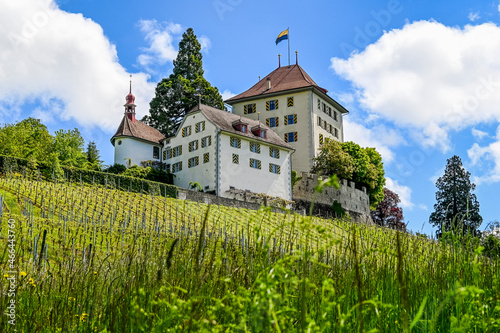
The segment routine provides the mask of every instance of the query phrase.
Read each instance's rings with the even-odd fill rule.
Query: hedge
[[[97,171],[83,169],[71,167],[60,166],[64,173],[64,178],[70,182],[82,182],[93,185],[97,184],[116,189],[139,193],[147,193],[169,197],[177,198],[178,188],[173,185],[126,176]],[[0,172],[5,173],[14,172],[23,173],[23,176],[34,176],[36,173],[37,178],[53,179],[53,173],[49,166],[39,162],[35,167],[29,160],[10,156],[0,155]]]

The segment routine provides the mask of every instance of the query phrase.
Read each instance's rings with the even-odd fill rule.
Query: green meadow
[[[482,256],[482,249],[475,240],[453,239],[441,242],[374,226],[355,224],[345,219],[330,220],[262,209],[258,211],[208,205],[171,198],[152,192],[133,193],[111,186],[62,181],[56,182],[31,179],[15,172],[0,176],[1,214],[0,237],[1,310],[0,325],[2,332],[354,332],[500,332],[500,279],[499,260]],[[15,303],[14,316],[10,310]]]

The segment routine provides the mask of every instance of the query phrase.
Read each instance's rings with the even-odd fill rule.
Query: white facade
[[[129,159],[130,161],[130,166],[136,165],[141,166],[141,161],[160,161],[161,155],[160,157],[161,147],[163,147],[159,144],[155,145],[153,143],[141,140],[136,138],[130,137],[116,137],[114,143],[115,148],[114,151],[114,164],[121,164],[128,167]],[[154,153],[154,147],[157,147],[158,151],[158,158],[155,158]]]
[[[180,126],[176,136],[165,140],[163,158],[169,169],[174,175],[174,184],[182,188],[189,188],[192,183],[197,182],[203,191],[213,191],[221,197],[232,197],[227,191],[231,189],[246,190],[255,193],[262,193],[274,197],[279,197],[290,201],[292,197],[291,186],[291,149],[270,143],[256,136],[253,138],[236,131],[222,128],[209,119],[214,113],[224,113],[217,115],[237,120],[239,117],[227,112],[210,108],[211,114],[207,116],[203,111],[195,111],[188,114]],[[269,149],[273,149],[273,155],[278,157],[272,157]]]
[[[232,103],[232,112],[252,119],[260,119],[271,127],[273,124],[271,119],[275,117],[273,130],[282,138],[295,148],[296,152],[292,156],[292,166],[294,171],[309,172],[312,166],[312,159],[317,156],[318,150],[321,145],[320,141],[324,142],[326,138],[343,142],[343,126],[342,113],[331,102],[317,94],[311,89],[306,90],[283,92],[279,94],[251,99]],[[268,101],[278,101],[278,108],[267,111],[267,105]],[[244,112],[245,106],[250,104],[255,104],[255,112],[250,114]],[[294,141],[288,140],[290,135],[294,135]],[[291,98],[293,102],[293,106],[287,105]]]

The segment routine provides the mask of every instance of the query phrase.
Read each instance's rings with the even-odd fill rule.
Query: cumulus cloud
[[[387,32],[376,42],[370,45],[362,52],[353,54],[347,59],[331,58],[331,67],[336,73],[351,82],[362,107],[370,114],[374,114],[399,126],[408,129],[424,146],[436,146],[445,151],[450,148],[449,132],[493,120],[500,120],[500,65],[500,28],[492,23],[463,27],[449,27],[435,21],[420,21],[406,24],[403,28]]]
[[[3,1],[0,16],[2,31],[0,35],[0,122],[11,122],[19,117],[21,110],[27,105],[38,105],[32,112],[32,116],[39,116],[48,121],[52,119],[75,120],[82,126],[88,128],[98,127],[110,131],[115,129],[121,117],[129,83],[129,73],[119,64],[116,48],[105,36],[101,26],[80,14],[73,14],[60,10],[53,0],[27,0],[25,1]],[[154,85],[148,82],[148,76],[143,73],[136,73],[133,78],[133,88],[139,113],[146,113],[148,104],[154,93]]]
[[[411,197],[412,189],[407,186],[399,184],[397,181],[392,179],[388,177],[386,177],[386,185],[385,187],[399,195],[400,201],[401,199],[400,205],[402,208],[411,209],[415,207],[415,204],[411,202]]]
[[[495,182],[500,181],[500,125],[497,130],[496,136],[494,141],[489,144],[481,147],[478,143],[474,143],[471,148],[467,152],[469,158],[470,158],[472,166],[486,166],[487,171],[483,175],[474,177],[473,181],[477,184],[485,182]]]
[[[149,47],[142,49],[143,53],[137,57],[138,63],[149,71],[152,71],[151,66],[154,65],[161,65],[173,60],[176,58],[177,54],[173,41],[174,41],[175,35],[179,35],[182,31],[181,25],[168,22],[159,23],[155,20],[141,20],[139,23],[139,28],[145,35],[145,40],[149,43]]]
[[[368,128],[347,118],[344,118],[344,141],[352,141],[364,147],[374,147],[382,156],[384,163],[390,163],[394,161],[395,155],[391,149],[406,143],[402,136],[398,132],[383,125],[375,125]]]
[[[198,40],[201,45],[201,51],[205,53],[209,53],[208,52],[211,48],[211,42],[209,38],[207,36],[203,35],[202,36],[198,38]]]

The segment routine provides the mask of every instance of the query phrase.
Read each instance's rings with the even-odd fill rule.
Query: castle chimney
[[[267,90],[270,90],[271,88],[271,80],[268,76],[267,81]]]

